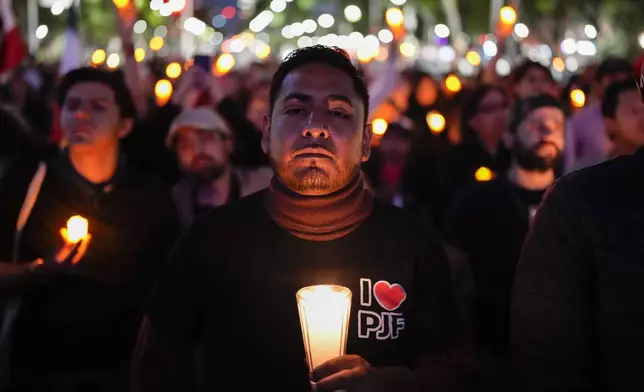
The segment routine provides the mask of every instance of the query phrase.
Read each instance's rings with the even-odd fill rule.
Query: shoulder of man
[[[591,198],[596,195],[611,194],[619,197],[623,188],[625,192],[630,188],[636,185],[633,181],[644,173],[644,148],[632,155],[621,156],[572,172],[559,179],[555,184],[557,188],[579,196]]]
[[[261,191],[251,195],[237,200],[206,212],[200,215],[191,226],[185,234],[186,237],[201,237],[210,239],[219,238],[223,239],[233,237],[236,235],[247,236],[250,229],[257,226],[258,221],[267,215],[262,213],[264,210],[264,200],[266,191]]]

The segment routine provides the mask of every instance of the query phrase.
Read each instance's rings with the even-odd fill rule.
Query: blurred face
[[[263,129],[263,121],[265,116],[269,114],[270,106],[269,92],[270,86],[266,86],[261,88],[261,90],[253,93],[248,105],[246,112],[246,116],[249,121],[259,130]]]
[[[614,119],[607,119],[606,127],[608,132],[612,134],[614,143],[635,149],[644,145],[644,103],[640,100],[640,96],[638,90],[630,90],[621,93],[618,99],[618,105]]]
[[[477,113],[470,121],[469,125],[477,134],[482,140],[499,141],[507,129],[508,113],[508,104],[507,100],[503,94],[495,90],[491,90],[484,96],[479,105]]]
[[[562,153],[564,146],[564,138],[565,118],[564,114],[560,109],[552,107],[542,107],[532,111],[520,125],[517,131],[516,138],[513,144],[514,159],[519,166],[527,170],[542,171],[547,171],[553,169],[561,158]]]
[[[113,91],[106,85],[96,82],[85,82],[74,85],[68,92],[63,106],[61,110],[61,125],[63,133],[70,149],[81,150],[89,150],[116,148],[120,139],[128,134],[132,125],[132,119],[121,119],[119,109],[116,104]]]
[[[266,117],[262,144],[263,148],[271,160],[278,178],[288,187],[299,194],[312,196],[329,194],[346,186],[353,178],[359,174],[360,164],[368,159],[371,133],[367,131],[365,123],[366,116],[362,100],[354,89],[352,79],[344,72],[328,65],[315,63],[302,66],[290,72],[283,81],[280,92],[276,99],[270,118]]]
[[[232,142],[228,137],[219,132],[201,130],[191,127],[186,127],[178,130],[176,138],[176,150],[179,163],[182,170],[191,177],[200,181],[210,181],[221,177],[229,165],[229,157],[233,149]]]
[[[546,94],[552,95],[555,85],[552,81],[550,75],[540,68],[532,67],[531,66],[520,81],[515,85],[515,93],[521,98],[526,98]]]

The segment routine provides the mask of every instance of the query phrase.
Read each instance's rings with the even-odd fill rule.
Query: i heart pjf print
[[[405,326],[404,314],[398,310],[407,298],[407,292],[401,284],[397,283],[391,283],[385,280],[379,280],[374,283],[368,278],[360,278],[360,308],[358,312],[358,337],[362,339],[369,339],[373,338],[380,340],[397,339]]]

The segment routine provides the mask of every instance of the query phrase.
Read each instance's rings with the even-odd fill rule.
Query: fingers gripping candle
[[[309,370],[312,370],[328,360],[345,354],[346,350],[352,292],[347,287],[334,285],[318,285],[305,287],[299,290],[296,295],[303,339]]]

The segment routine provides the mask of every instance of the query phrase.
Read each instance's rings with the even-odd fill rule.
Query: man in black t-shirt
[[[545,190],[555,181],[554,169],[561,157],[564,144],[564,114],[559,102],[550,96],[540,96],[518,101],[514,109],[510,129],[512,139],[512,164],[507,174],[500,175],[492,181],[478,184],[464,191],[452,205],[445,230],[445,239],[448,244],[448,255],[455,266],[467,266],[471,269],[473,281],[473,332],[475,344],[480,348],[479,352],[503,358],[507,353],[509,333],[509,311],[511,290],[514,273],[524,239],[528,231],[530,222]],[[490,365],[491,359],[487,356],[479,361],[483,365]],[[500,390],[499,384],[489,390]],[[507,379],[507,374],[502,374],[501,379]]]
[[[271,116],[265,120],[263,147],[271,159],[275,174],[270,189],[207,213],[191,227],[176,248],[171,265],[152,302],[142,332],[133,372],[134,391],[190,391],[198,385],[205,390],[268,391],[310,391],[312,381],[318,391],[406,391],[415,386],[425,390],[453,390],[455,375],[453,352],[459,343],[460,333],[447,262],[437,235],[426,230],[403,211],[374,199],[364,188],[359,165],[369,157],[371,132],[367,124],[368,93],[346,53],[338,48],[315,46],[293,52],[282,64],[274,77],[271,92]],[[298,289],[309,285],[330,283],[346,286],[353,292],[346,355],[330,360],[311,371],[307,368],[295,295]],[[196,352],[197,364],[192,366]]]

